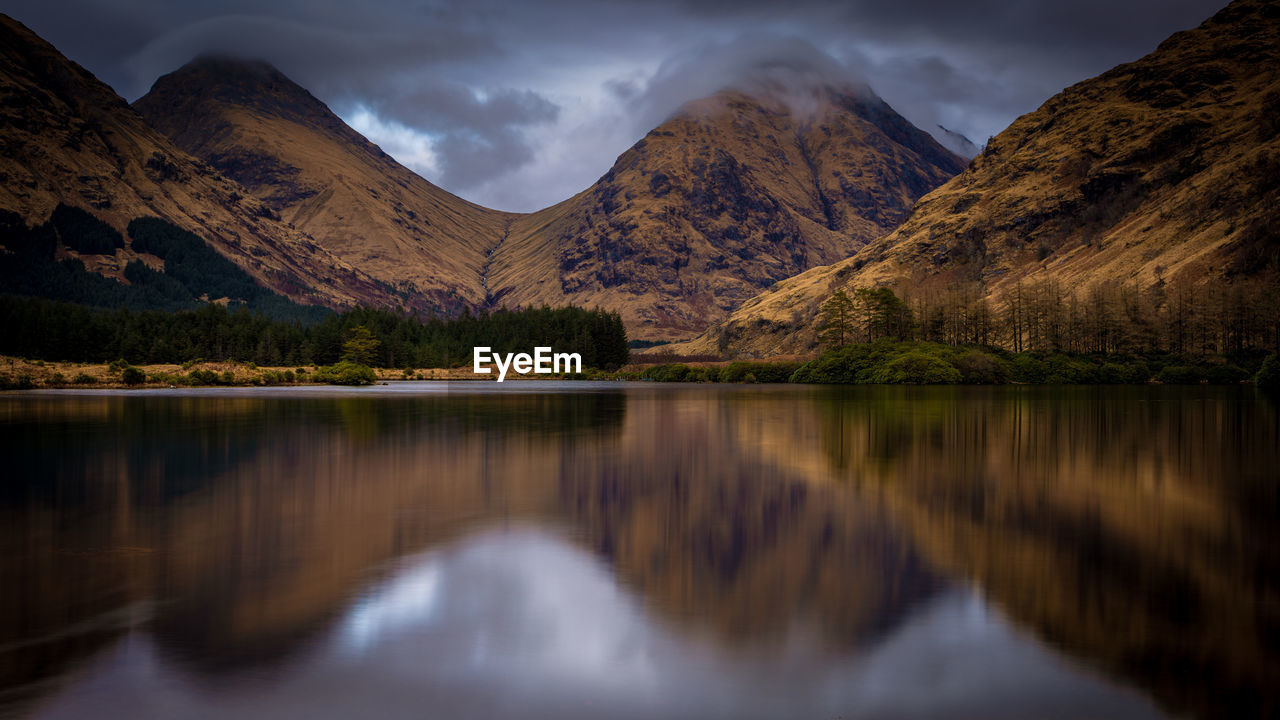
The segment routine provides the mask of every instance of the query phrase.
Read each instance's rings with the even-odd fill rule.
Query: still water
[[[0,716],[43,718],[519,717],[596,718],[1054,718],[1271,717],[1280,711],[1280,431],[1276,408],[1247,388],[854,388],[537,383],[407,384],[359,390],[293,389],[3,394],[0,404]]]

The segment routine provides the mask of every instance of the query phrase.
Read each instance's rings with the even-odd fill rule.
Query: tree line
[[[1259,355],[1280,350],[1280,285],[1260,279],[1195,285],[1188,281],[1161,283],[1152,291],[1141,291],[1133,285],[1119,282],[1104,283],[1080,290],[1070,288],[1055,279],[1016,283],[1003,297],[1003,306],[995,306],[976,284],[899,296],[889,287],[837,290],[822,306],[817,325],[819,342],[827,348],[880,339],[929,341],[953,346],[974,345],[1004,349],[1013,352],[1130,355],[1172,354],[1197,357]]]
[[[122,359],[134,364],[183,363],[198,359],[250,362],[265,366],[327,365],[351,358],[353,351],[369,365],[398,368],[451,367],[469,365],[474,345],[490,346],[495,352],[529,352],[536,346],[550,346],[554,352],[580,352],[585,367],[616,368],[628,362],[626,330],[618,313],[572,307],[507,310],[448,319],[428,318],[369,308],[327,313],[318,323],[274,319],[243,307],[232,310],[213,302],[196,309],[171,312],[98,309],[40,298],[0,295],[0,354],[55,361],[100,362]]]

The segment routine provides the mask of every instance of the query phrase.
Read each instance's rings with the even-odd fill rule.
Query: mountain
[[[688,105],[622,155],[601,180],[575,197],[537,213],[519,215],[489,210],[446,193],[399,164],[343,122],[315,97],[265,62],[203,56],[159,80],[133,107],[18,23],[4,21],[5,125],[0,210],[13,210],[29,225],[39,225],[60,204],[84,210],[121,232],[136,218],[155,215],[199,236],[266,286],[298,299],[335,306],[358,303],[447,313],[544,304],[598,306],[621,312],[633,338],[665,340],[691,338],[760,291],[803,270],[840,260],[901,222],[915,200],[961,170],[965,162],[906,121],[866,88],[796,88],[762,84],[750,91],[726,91]],[[128,283],[125,268],[136,259],[158,268],[164,262],[124,243],[96,255],[78,252],[64,241],[55,256],[83,259],[87,269]]]
[[[5,211],[5,227],[23,223],[34,226],[46,222],[59,205],[82,209],[120,233],[134,219],[155,216],[197,235],[265,287],[304,303],[338,306],[360,303],[391,303],[397,299],[389,287],[318,246],[309,236],[277,220],[274,211],[206,164],[180,150],[150,126],[113,91],[18,22],[0,14],[0,178],[0,211]],[[161,259],[134,251],[131,244],[82,255],[64,241],[57,245],[58,257],[82,259],[90,270],[125,282],[124,270],[132,260],[163,264]]]
[[[618,310],[632,329],[632,338],[667,339],[690,337],[726,315],[744,299],[797,272],[844,258],[868,241],[900,223],[915,200],[961,170],[965,162],[901,117],[868,90],[816,89],[799,104],[774,87],[763,92],[726,91],[688,105],[629,149],[595,185],[563,203],[515,220],[508,237],[495,251],[488,283],[496,302],[531,304],[569,302]]]
[[[583,194],[528,216],[491,211],[456,198],[405,169],[341,121],[321,102],[266,63],[203,57],[162,78],[133,106],[179,147],[209,162],[334,254],[398,289],[429,296],[446,310],[566,304],[603,307],[622,312],[634,338],[688,338],[722,318],[742,300],[799,271],[844,258],[862,244],[899,223],[914,200],[960,170],[964,163],[868,92],[817,91],[804,109],[791,108],[779,87],[751,95],[727,92],[689,105],[621,156],[611,171]]]
[[[410,171],[340,120],[327,106],[269,64],[228,58],[201,57],[158,79],[149,92],[134,103],[135,110],[182,149],[203,160],[244,187],[288,223],[313,237],[319,246],[400,291],[407,304],[428,311],[452,312],[483,307],[486,295],[483,277],[488,252],[500,242],[513,216],[474,205],[444,191]]]
[[[920,200],[902,226],[845,260],[798,275],[745,302],[727,321],[680,348],[683,352],[719,352],[746,356],[813,351],[816,346],[814,320],[820,304],[836,289],[888,285],[908,294],[970,285],[999,306],[1005,294],[1022,283],[1047,279],[1074,290],[1123,281],[1148,291],[1176,283],[1195,285],[1252,276],[1276,276],[1280,261],[1280,5],[1262,0],[1237,0],[1197,28],[1172,35],[1151,54],[1064,90],[996,136],[966,171]]]

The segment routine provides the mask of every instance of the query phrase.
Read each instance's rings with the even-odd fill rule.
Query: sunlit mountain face
[[[121,715],[266,716],[285,709],[323,716],[374,707],[387,716],[419,714],[426,705],[447,716],[597,716],[603,706],[620,717],[779,717],[796,711],[859,717],[1211,716],[1225,703],[1248,716],[1267,708],[1275,650],[1269,644],[1273,516],[1265,484],[1275,453],[1276,413],[1250,393],[1230,388],[946,388],[840,390],[628,387],[591,390],[519,383],[416,394],[411,384],[360,397],[336,391],[229,391],[156,396],[11,397],[5,400],[4,450],[25,480],[5,490],[2,541],[5,594],[4,701],[8,714],[69,718],[99,707]]]
[[[1106,288],[1130,287],[1158,308],[1179,294],[1204,297],[1214,292],[1240,292],[1254,282],[1271,298],[1280,279],[1280,255],[1277,251],[1280,133],[1274,118],[1280,106],[1280,20],[1273,2],[1238,0],[1195,27],[1173,35],[1141,57],[1067,87],[993,136],[963,172],[921,199],[898,227],[841,261],[788,279],[743,303],[729,318],[682,351],[762,356],[817,348],[814,319],[822,302],[836,290],[886,286],[916,298],[968,292],[998,309],[1019,303],[1026,287],[1060,287],[1064,304]],[[1203,312],[1219,322],[1220,311]],[[1262,316],[1277,314],[1268,304]]]

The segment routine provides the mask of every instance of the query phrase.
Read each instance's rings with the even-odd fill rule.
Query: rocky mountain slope
[[[113,91],[18,22],[0,14],[0,180],[0,210],[12,211],[30,226],[44,222],[60,202],[85,209],[122,232],[135,217],[157,216],[196,234],[267,287],[301,302],[337,306],[359,303],[390,304],[397,299],[390,288],[316,244],[311,237],[277,220],[271,207],[248,195],[242,187],[180,150],[150,126]],[[125,264],[139,256],[128,245],[111,254],[95,256],[93,270],[120,278]]]
[[[687,338],[723,317],[742,300],[797,272],[844,258],[867,241],[899,223],[915,199],[960,170],[964,163],[868,92],[815,91],[811,106],[797,111],[781,100],[784,88],[764,88],[759,94],[726,93],[692,104],[631,148],[600,181],[573,199],[534,214],[516,215],[487,210],[451,196],[396,163],[337,118],[326,106],[269,65],[204,57],[161,79],[134,107],[178,145],[237,181],[328,250],[406,293],[425,293],[447,310],[564,304],[597,305],[622,312],[634,338]]]
[[[626,152],[599,182],[573,198],[538,213],[519,215],[488,210],[452,196],[404,168],[340,120],[321,102],[268,64],[203,57],[162,78],[131,109],[109,89],[14,21],[7,21],[5,154],[0,209],[15,210],[30,223],[42,222],[59,202],[86,208],[119,230],[140,215],[157,215],[199,235],[273,289],[333,306],[359,303],[445,313],[543,304],[599,306],[622,313],[633,339],[687,339],[727,316],[739,303],[780,280],[810,268],[838,261],[898,224],[916,199],[964,168],[964,161],[898,115],[868,89],[799,88],[762,84],[748,92],[726,91],[689,105]],[[113,256],[93,257],[89,269],[124,280],[122,269],[136,255],[128,245]]]
[[[326,105],[266,63],[204,56],[163,77],[133,107],[182,149],[204,160],[230,178],[240,183],[286,222],[312,236],[322,248],[401,291],[406,304],[430,311],[454,312],[483,306],[486,292],[481,280],[487,252],[499,243],[512,216],[471,204],[437,187],[407,169],[340,120]]]
[[[1238,0],[1195,29],[1173,35],[1148,56],[1066,89],[995,137],[966,171],[922,199],[901,227],[843,261],[802,273],[745,302],[725,323],[680,348],[689,352],[721,352],[743,356],[812,351],[815,347],[814,319],[819,306],[835,289],[891,285],[908,294],[968,284],[977,287],[997,304],[1018,282],[1049,278],[1076,290],[1107,282],[1124,282],[1151,289],[1170,283],[1277,274],[1280,258],[1280,4],[1263,0]]]
[[[799,271],[839,260],[900,222],[916,199],[962,169],[965,162],[912,125],[867,90],[814,89],[802,109],[787,101],[780,87],[750,94],[730,90],[691,104],[631,147],[595,185],[563,203],[516,220],[506,241],[495,251],[488,284],[497,303],[598,305],[621,312],[634,338],[665,339],[688,337],[727,315],[742,300]]]

